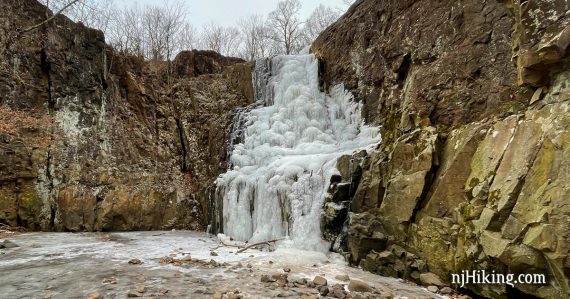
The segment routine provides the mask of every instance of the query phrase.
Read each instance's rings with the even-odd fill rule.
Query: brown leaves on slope
[[[42,115],[26,111],[14,110],[9,107],[4,105],[0,105],[0,135],[4,135],[8,137],[8,141],[13,141],[18,140],[23,142],[26,146],[39,147],[46,147],[50,145],[51,141],[49,129],[52,122],[51,117],[47,115]]]

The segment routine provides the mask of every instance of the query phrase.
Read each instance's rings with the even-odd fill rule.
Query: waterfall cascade
[[[330,88],[330,95],[319,91],[318,60],[311,54],[290,56],[280,56],[257,61],[253,74],[256,103],[237,112],[234,118],[234,126],[230,141],[229,170],[217,179],[214,203],[223,215],[216,215],[218,230],[240,241],[256,242],[287,236],[287,240],[279,244],[307,250],[327,251],[330,245],[322,240],[319,221],[323,203],[332,175],[338,173],[335,167],[337,158],[357,150],[370,149],[380,141],[379,128],[364,126],[361,117],[361,104],[354,102],[352,95],[340,85]]]

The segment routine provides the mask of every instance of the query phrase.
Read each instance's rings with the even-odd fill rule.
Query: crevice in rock
[[[542,135],[538,144],[542,145],[538,146],[532,154],[532,156],[527,165],[528,167],[525,174],[519,179],[513,191],[509,196],[507,203],[501,210],[497,212],[496,216],[491,222],[488,230],[493,231],[500,231],[503,225],[511,213],[517,202],[523,187],[526,181],[526,177],[531,170],[537,158],[543,143],[544,137]]]
[[[182,172],[187,172],[189,171],[189,167],[187,159],[187,149],[186,140],[184,135],[183,126],[181,120],[178,118],[176,118],[176,123],[180,141],[181,147],[181,154],[182,158],[181,169]]]
[[[385,197],[385,194],[387,189],[389,185],[389,182],[388,184],[385,188],[382,184],[379,184],[378,189],[378,199],[377,203],[376,208],[380,208],[381,205]],[[352,198],[351,201],[352,203]]]
[[[54,226],[55,228],[55,224],[56,208],[54,206],[50,206],[50,217],[49,226],[50,230],[53,230]]]
[[[124,86],[123,89],[125,101],[129,102],[127,101],[129,101],[129,96],[128,87],[126,86]]]
[[[55,124],[55,120],[52,120],[51,132],[50,136],[51,140],[47,150],[47,155],[45,163],[45,177],[47,180],[47,185],[48,189],[47,198],[49,206],[49,214],[48,229],[53,230],[55,226],[56,207],[52,200],[52,196],[54,188],[54,179],[51,172],[52,164],[52,149],[55,131],[54,132]],[[47,80],[47,101],[48,114],[53,117],[56,107],[56,102],[53,95],[53,84],[51,76],[51,65],[49,62],[45,44],[43,44],[40,54],[41,69]]]
[[[424,184],[423,189],[415,208],[410,219],[409,223],[415,223],[418,214],[420,210],[422,210],[427,203],[430,197],[432,188],[436,180],[436,176],[438,172],[440,166],[439,159],[439,155],[442,150],[443,152],[443,146],[438,137],[434,144],[434,150],[432,156],[432,162],[430,170],[426,174],[424,180]]]
[[[56,208],[52,202],[52,195],[54,187],[54,183],[53,178],[51,171],[52,160],[51,147],[51,143],[48,149],[48,151],[46,160],[45,173],[46,178],[48,181],[48,199],[50,207],[49,206],[50,210],[49,229],[52,230],[55,226],[55,222]]]
[[[323,59],[318,59],[318,71],[319,85],[319,89],[321,92],[325,92],[327,91],[327,87],[325,78],[326,74],[326,61]]]
[[[51,66],[49,62],[48,61],[47,55],[45,47],[42,47],[40,55],[41,65],[41,69],[45,76],[46,76],[48,87],[47,85],[48,106],[48,110],[49,114],[53,114],[55,107],[55,102],[53,98],[52,91],[52,81],[50,73],[51,73]]]
[[[399,88],[403,88],[405,82],[407,78],[412,64],[412,60],[411,55],[412,54],[408,53],[404,55],[402,62],[396,72],[397,72],[397,80]]]
[[[52,158],[51,151],[51,147],[48,151],[46,161],[46,178],[48,179],[49,185],[48,184],[50,192],[53,188],[54,186],[53,179],[50,169],[51,171]]]
[[[387,35],[390,30],[392,26],[393,20],[392,13],[388,12],[388,17],[385,23],[385,25],[382,31],[382,35],[384,36]]]

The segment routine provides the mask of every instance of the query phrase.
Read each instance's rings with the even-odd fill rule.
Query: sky
[[[276,8],[278,0],[184,0],[186,4],[189,13],[187,18],[189,22],[197,28],[201,28],[203,24],[211,21],[224,26],[236,25],[238,20],[251,14],[257,14],[266,15]],[[343,13],[347,8],[343,0],[300,0],[302,6],[301,15],[302,19],[307,18],[317,6],[321,3],[330,7],[342,9]],[[165,1],[170,0],[118,0],[124,5],[133,5],[137,2],[140,7],[148,4],[155,5],[159,5]]]

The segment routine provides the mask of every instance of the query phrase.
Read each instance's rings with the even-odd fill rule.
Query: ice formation
[[[279,245],[307,250],[327,251],[330,245],[322,240],[319,221],[323,203],[332,175],[339,172],[335,169],[337,158],[345,154],[350,154],[356,150],[369,149],[380,142],[379,128],[364,125],[361,116],[361,104],[354,101],[352,96],[341,84],[331,88],[329,94],[319,91],[318,62],[312,53],[303,55],[283,56],[257,61],[253,75],[256,103],[238,112],[234,119],[231,149],[229,155],[230,169],[217,180],[216,196],[222,207],[222,228],[224,234],[240,241],[255,242],[274,239],[286,236],[287,240]]]

